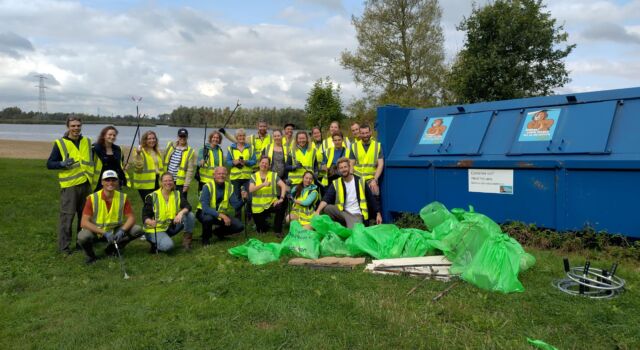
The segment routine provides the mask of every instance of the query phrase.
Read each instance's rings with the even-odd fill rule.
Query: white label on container
[[[506,170],[500,169],[468,169],[468,180],[469,192],[491,193],[500,194],[513,194],[514,189],[513,186],[513,169]]]

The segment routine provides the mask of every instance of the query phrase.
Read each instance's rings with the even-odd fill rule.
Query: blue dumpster
[[[401,212],[418,212],[422,206],[433,201],[440,201],[450,208],[471,206],[499,222],[520,221],[558,230],[578,230],[586,227],[640,238],[640,219],[635,204],[640,194],[640,88],[626,89],[510,100],[422,109],[402,108],[395,106],[378,107],[378,137],[385,147],[385,168],[382,184],[383,218],[388,221]]]

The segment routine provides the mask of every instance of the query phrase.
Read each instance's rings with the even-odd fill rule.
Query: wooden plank
[[[324,258],[316,259],[294,258],[289,261],[289,265],[300,266],[304,266],[320,268],[353,268],[356,266],[361,265],[365,263],[365,258],[361,257],[360,258],[342,257],[322,257]]]

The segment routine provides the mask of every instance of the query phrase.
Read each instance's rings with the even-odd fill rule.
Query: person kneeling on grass
[[[251,206],[252,210],[253,218],[256,224],[257,233],[265,233],[269,230],[267,219],[272,212],[275,213],[274,228],[277,237],[282,237],[282,228],[287,204],[285,198],[287,191],[287,186],[278,176],[275,172],[270,171],[270,162],[268,156],[263,155],[259,162],[259,171],[253,174],[250,181],[249,190],[252,194],[252,202]]]
[[[193,229],[195,225],[195,218],[191,211],[191,207],[186,197],[177,190],[176,191],[172,173],[166,172],[161,175],[161,188],[155,191],[146,196],[142,214],[144,223],[144,230],[146,239],[151,245],[151,253],[159,251],[165,252],[171,250],[174,245],[172,237],[180,232],[184,229],[184,234],[182,243],[185,250],[190,250],[191,246]]]
[[[135,219],[131,205],[126,194],[117,190],[119,181],[117,173],[112,170],[107,170],[101,175],[102,189],[88,196],[84,206],[81,224],[82,229],[78,235],[78,242],[85,252],[87,265],[94,263],[97,259],[93,249],[93,242],[100,238],[106,238],[108,245],[105,250],[106,255],[116,255],[116,242],[120,250],[134,239],[142,235],[142,228],[135,224]]]
[[[196,213],[196,217],[202,224],[202,241],[203,245],[209,245],[212,234],[214,234],[219,238],[236,233],[240,232],[245,229],[242,222],[228,213],[236,210],[241,210],[243,202],[233,195],[233,186],[227,179],[227,169],[223,167],[216,167],[214,171],[214,182],[207,182],[203,188],[200,197],[200,201]]]
[[[317,187],[314,183],[314,177],[312,171],[308,171],[304,173],[301,183],[292,188],[292,198],[293,204],[291,212],[287,219],[288,222],[295,220],[298,220],[301,225],[306,229],[310,230],[314,229],[310,225],[311,218],[313,218],[315,206],[319,199]]]
[[[369,205],[370,204],[372,211],[376,213],[376,224],[382,224],[382,218],[376,202],[370,189],[361,178],[350,173],[350,164],[348,158],[340,158],[337,163],[337,168],[341,177],[332,181],[325,194],[316,211],[317,216],[323,212],[328,215],[334,220],[352,229],[355,223],[362,223],[368,219]]]

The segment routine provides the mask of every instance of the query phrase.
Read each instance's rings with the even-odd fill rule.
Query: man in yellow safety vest
[[[62,138],[57,139],[54,143],[52,150],[47,162],[47,169],[58,171],[58,179],[61,190],[60,209],[58,233],[58,250],[67,255],[73,252],[70,246],[74,216],[78,216],[76,233],[80,231],[80,222],[86,198],[92,191],[93,186],[94,168],[93,154],[90,139],[81,135],[82,123],[81,118],[74,116],[69,116],[66,122],[67,130]],[[79,248],[78,242],[75,249]]]
[[[88,196],[82,213],[81,230],[78,235],[79,245],[85,250],[87,264],[93,264],[97,259],[93,249],[93,242],[103,236],[108,243],[105,253],[110,256],[116,254],[115,242],[121,250],[130,242],[143,234],[141,227],[135,224],[135,217],[130,203],[125,193],[118,191],[118,174],[112,170],[107,170],[101,175],[102,189]]]
[[[359,129],[360,135],[360,140],[352,144],[349,156],[354,175],[361,177],[370,189],[379,207],[380,205],[380,191],[379,182],[383,172],[384,164],[382,145],[377,141],[372,139],[372,132],[368,125],[363,124]]]

